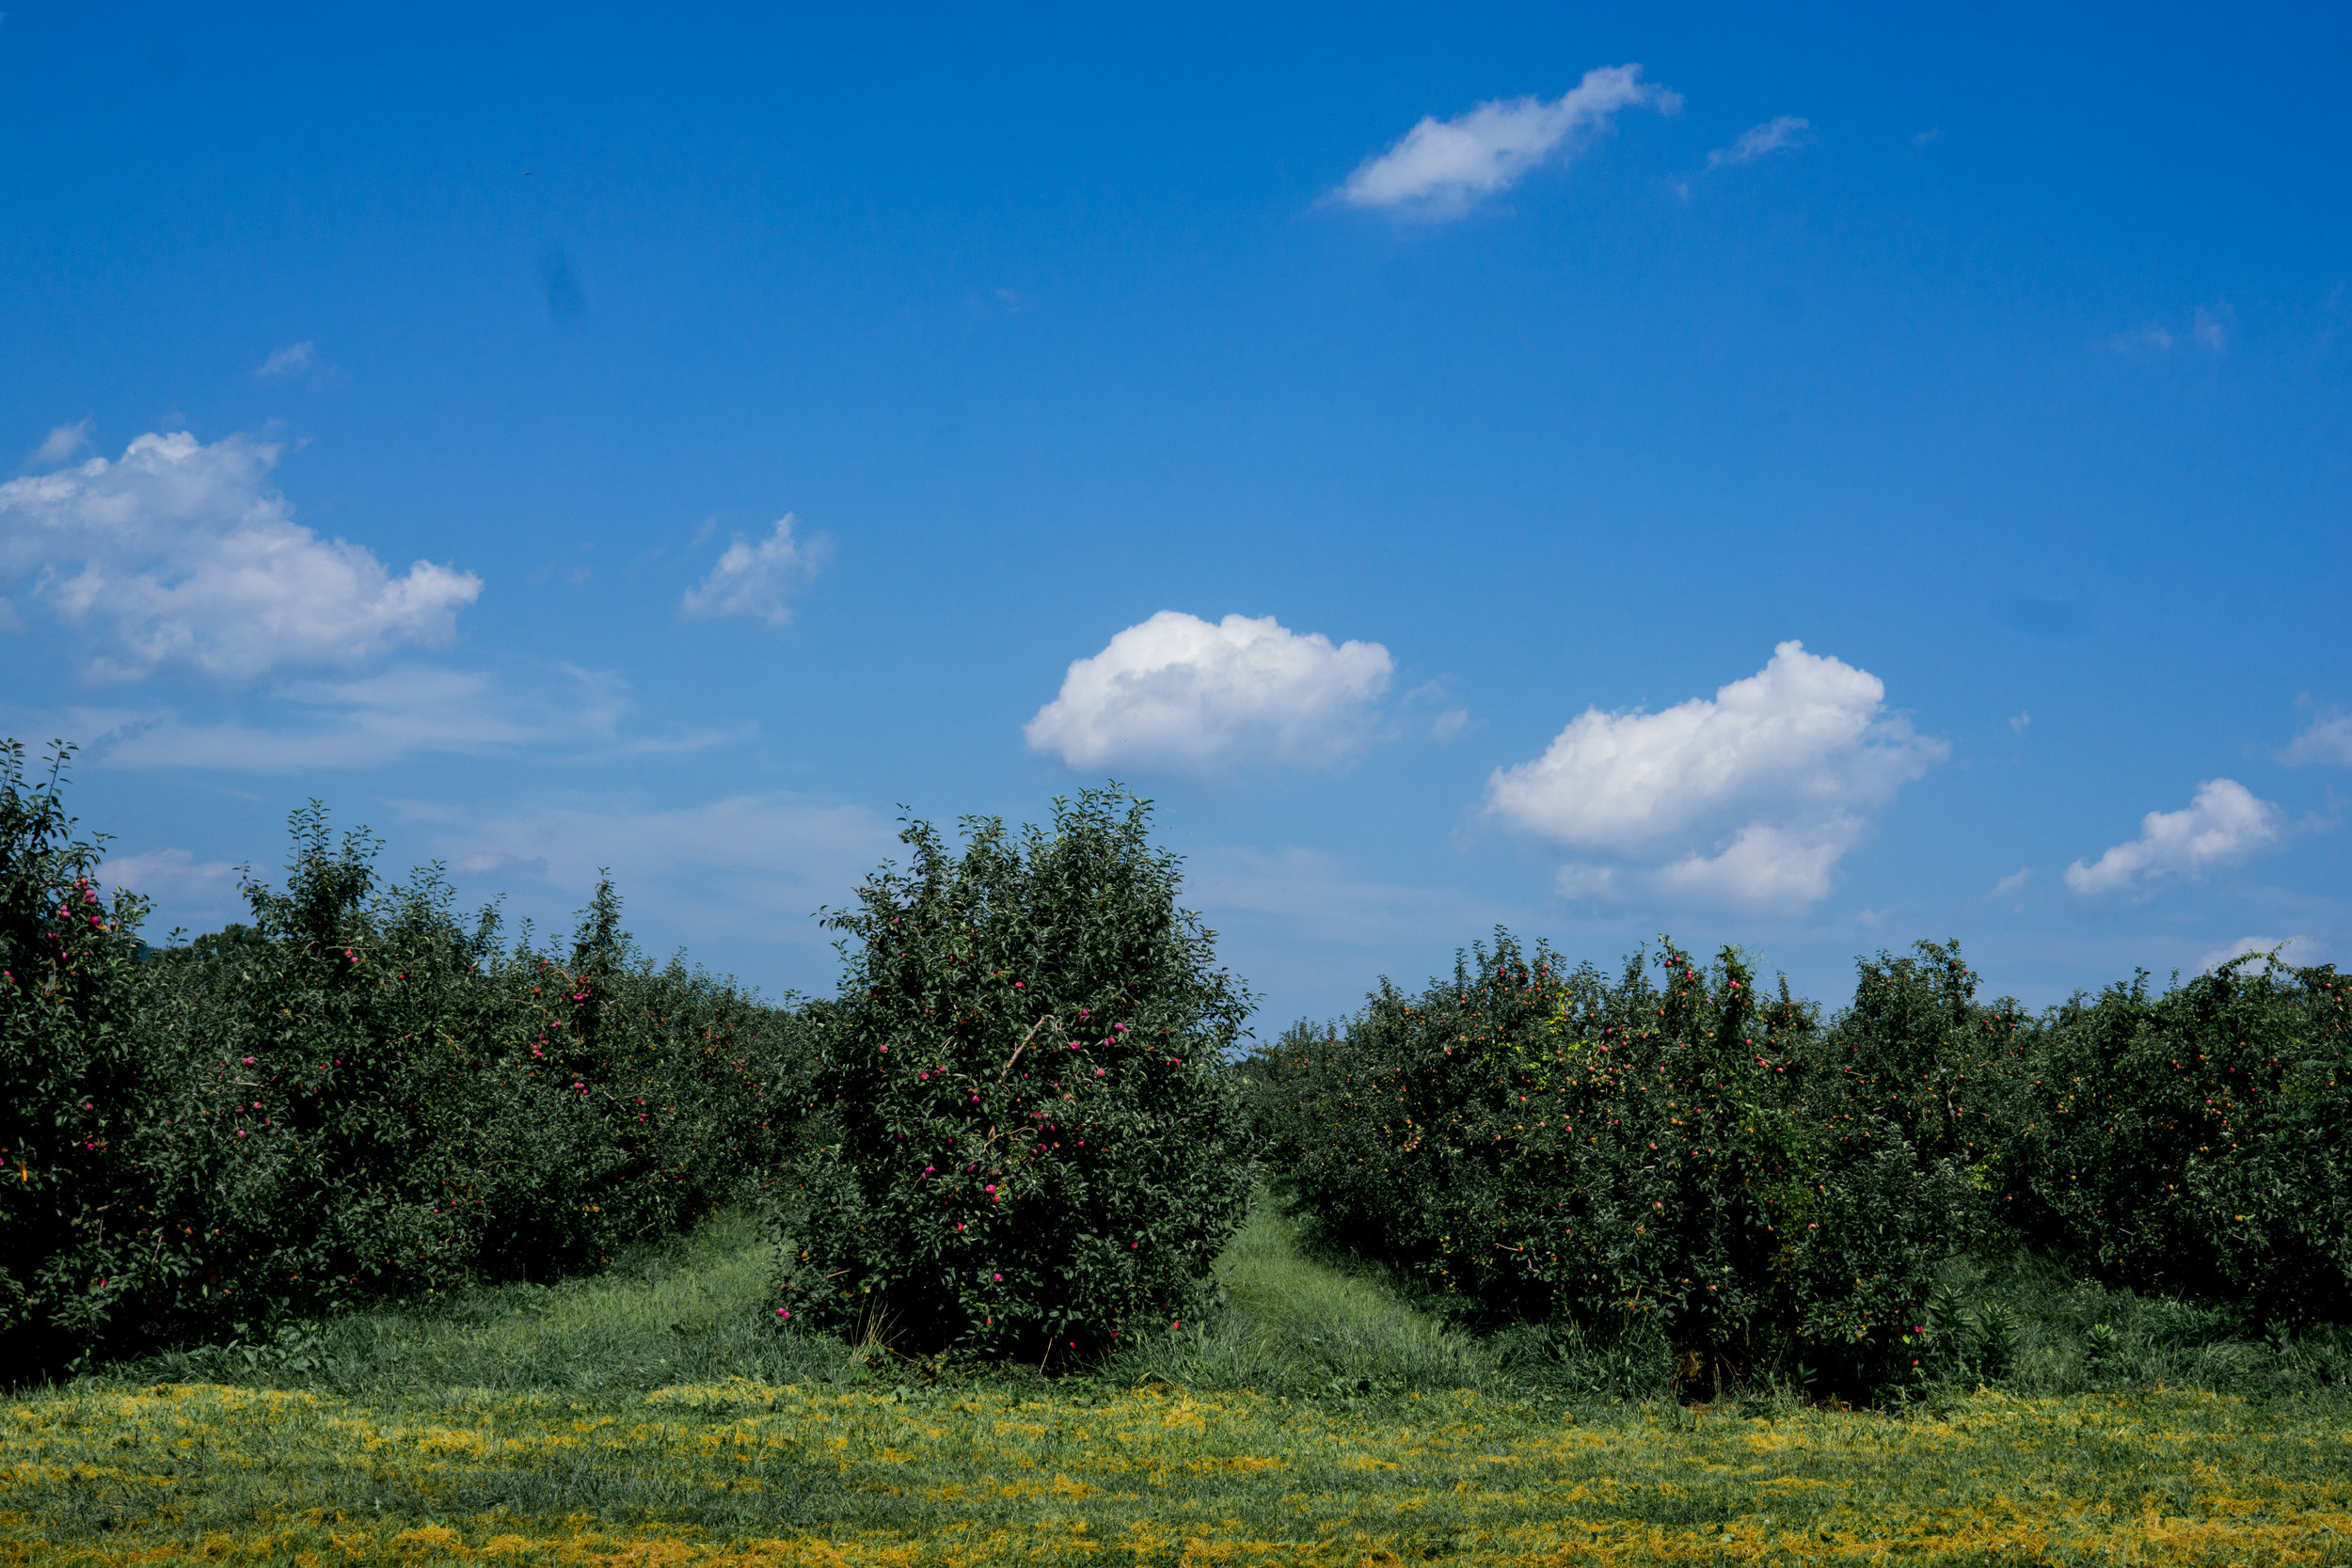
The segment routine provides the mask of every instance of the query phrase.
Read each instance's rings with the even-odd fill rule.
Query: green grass
[[[773,1259],[753,1218],[730,1212],[712,1217],[688,1235],[632,1251],[608,1271],[550,1285],[516,1284],[484,1288],[284,1329],[268,1344],[199,1348],[156,1355],[109,1370],[113,1382],[217,1382],[282,1389],[305,1389],[359,1400],[407,1399],[425,1389],[600,1397],[644,1393],[667,1385],[739,1377],[852,1381],[861,1374],[861,1359],[821,1338],[779,1335],[759,1315]]]
[[[273,1344],[183,1351],[16,1397],[0,1419],[0,1562],[203,1560],[326,1564],[349,1561],[1171,1562],[1560,1561],[2112,1561],[2352,1560],[2352,1404],[2283,1345],[2220,1336],[2229,1325],[2019,1269],[1950,1282],[2033,1310],[2011,1389],[1938,1394],[1901,1414],[1827,1411],[1778,1395],[1696,1411],[1641,1394],[1648,1352],[1532,1333],[1477,1336],[1416,1309],[1374,1274],[1306,1252],[1279,1203],[1263,1198],[1218,1264],[1223,1310],[1077,1378],[917,1366],[761,1321],[769,1259],[751,1223],[726,1215],[592,1279],[483,1290],[292,1331]],[[2201,1368],[2263,1393],[2253,1400],[2155,1380]]]
[[[102,1382],[218,1382],[364,1399],[405,1398],[422,1387],[602,1396],[736,1377],[841,1386],[937,1377],[940,1368],[902,1369],[886,1353],[855,1350],[820,1336],[780,1335],[760,1317],[772,1259],[749,1216],[723,1212],[685,1237],[632,1253],[608,1273],[557,1283],[487,1288],[285,1329],[271,1343],[179,1350],[114,1368]],[[1453,1329],[1404,1302],[1373,1273],[1307,1255],[1279,1204],[1263,1193],[1216,1267],[1224,1304],[1216,1315],[1114,1359],[1078,1380],[1041,1380],[1011,1371],[947,1373],[1013,1386],[1123,1386],[1152,1380],[1206,1392],[1250,1389],[1280,1396],[1364,1400],[1457,1390],[1544,1393],[1512,1370],[1509,1345]]]
[[[1345,1398],[1497,1386],[1502,1368],[1488,1348],[1407,1306],[1372,1275],[1303,1254],[1295,1227],[1263,1192],[1216,1267],[1225,1304],[1217,1317],[1125,1355],[1104,1372],[1127,1383],[1153,1378],[1186,1387]]]

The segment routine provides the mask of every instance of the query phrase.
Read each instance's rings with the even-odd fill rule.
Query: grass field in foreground
[[[1234,1308],[1215,1327],[1124,1366],[1125,1381],[996,1379],[905,1386],[833,1340],[775,1337],[754,1321],[763,1260],[744,1227],[725,1225],[596,1281],[481,1292],[430,1310],[346,1319],[268,1352],[211,1352],[10,1400],[0,1421],[0,1561],[857,1563],[1862,1562],[2352,1562],[2352,1422],[2337,1398],[2256,1400],[2179,1390],[2036,1398],[1983,1393],[1901,1418],[1769,1404],[1696,1413],[1666,1403],[1541,1403],[1501,1378],[1479,1346],[1410,1313],[1373,1284],[1297,1257],[1279,1218],[1261,1211],[1222,1268]],[[1333,1386],[1401,1389],[1376,1400],[1291,1397],[1250,1386],[1256,1370],[1293,1377],[1302,1364]]]

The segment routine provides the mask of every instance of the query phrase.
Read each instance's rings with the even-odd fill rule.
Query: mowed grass
[[[1552,1562],[2352,1562],[2352,1422],[2337,1398],[2250,1400],[2186,1389],[2026,1398],[1982,1392],[1900,1416],[1817,1410],[1788,1402],[1694,1411],[1665,1402],[1591,1398],[1530,1382],[1497,1345],[1447,1331],[1364,1276],[1303,1257],[1276,1208],[1263,1203],[1219,1265],[1228,1308],[1086,1379],[919,1375],[884,1355],[759,1323],[767,1259],[746,1225],[726,1220],[594,1280],[484,1291],[416,1310],[347,1319],[273,1347],[182,1354],[9,1401],[0,1422],[0,1560],[24,1562],[1177,1563]]]

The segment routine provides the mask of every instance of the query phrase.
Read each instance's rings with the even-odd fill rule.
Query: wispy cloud
[[[1508,189],[1543,164],[1570,162],[1608,130],[1620,111],[1643,105],[1671,115],[1682,105],[1678,93],[1641,80],[1641,66],[1629,64],[1588,71],[1578,87],[1551,102],[1532,96],[1486,102],[1452,119],[1422,119],[1396,145],[1361,164],[1340,187],[1337,199],[1351,205],[1437,220],[1461,214],[1478,198]]]
[[[2339,709],[2331,709],[2321,713],[2280,752],[2279,760],[2288,766],[2322,765],[2352,768],[2352,714]]]
[[[2224,303],[2210,307],[2197,307],[2185,326],[2153,322],[2112,336],[2108,344],[2116,353],[2169,353],[2177,348],[2193,348],[2215,354],[2225,352],[2233,339],[2235,312]]]
[[[316,343],[305,341],[275,350],[252,373],[257,379],[289,379],[302,374],[311,366]]]
[[[898,850],[897,824],[864,806],[829,803],[788,793],[744,793],[689,806],[646,811],[612,800],[555,800],[482,814],[412,802],[403,809],[433,837],[437,849],[463,875],[497,879],[527,879],[576,897],[586,894],[607,868],[632,903],[658,911],[685,936],[755,940],[821,947],[826,935],[811,917],[820,906],[841,907],[863,878]]]
[[[1287,934],[1311,940],[1367,946],[1424,943],[1434,932],[1479,932],[1500,924],[1525,926],[1528,912],[1488,903],[1458,889],[1385,883],[1365,879],[1350,862],[1321,850],[1295,847],[1273,852],[1246,847],[1225,847],[1196,855],[1187,866],[1184,900],[1207,911],[1238,911],[1277,917]]]
[[[140,853],[109,855],[97,872],[102,885],[125,889],[150,898],[168,916],[179,911],[212,913],[233,904],[238,878],[237,867],[224,862],[198,862],[189,849],[167,847]]]
[[[1745,166],[1775,151],[1801,147],[1808,137],[1810,123],[1806,119],[1783,115],[1746,130],[1728,147],[1713,150],[1708,154],[1706,167],[1709,173],[1720,168]]]
[[[55,427],[30,455],[30,462],[36,465],[46,466],[61,463],[72,457],[89,442],[94,422],[92,419],[86,418],[78,422]]]
[[[832,557],[831,538],[820,532],[803,541],[794,538],[795,518],[788,515],[777,521],[769,536],[755,541],[739,533],[701,584],[685,592],[681,611],[691,619],[711,619],[735,616],[755,618],[779,628],[789,624],[794,614],[793,602]]]
[[[2326,947],[2308,937],[2299,935],[2291,937],[2247,936],[2208,952],[2197,962],[2198,973],[2209,972],[2230,961],[2249,955],[2268,954],[2278,950],[2280,962],[2291,965],[2307,966],[2320,962]],[[2259,974],[2261,965],[2249,966]]]
[[[351,680],[292,683],[246,706],[245,715],[218,722],[190,718],[176,709],[72,708],[63,717],[64,732],[81,741],[94,763],[122,768],[183,768],[250,774],[375,767],[414,754],[494,752],[535,746],[611,743],[624,705],[617,683],[608,676],[568,668],[534,681],[451,669],[412,666]]]

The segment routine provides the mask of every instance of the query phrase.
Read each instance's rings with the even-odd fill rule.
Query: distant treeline
[[[1666,942],[1613,977],[1500,933],[1415,996],[1385,984],[1343,1024],[1295,1028],[1248,1064],[1260,1143],[1329,1236],[1475,1315],[1665,1338],[1688,1384],[1786,1381],[1861,1395],[1954,1371],[1958,1360],[1995,1375],[2007,1329],[1936,1296],[1936,1270],[1958,1254],[1995,1259],[2024,1249],[2106,1284],[2219,1305],[2281,1333],[2352,1315],[2352,1086],[2344,1081],[2352,997],[2337,972],[2247,958],[2157,994],[2142,976],[2034,1016],[2010,999],[1985,1003],[1955,943],[1863,961],[1851,1005],[1834,1016],[1759,981],[1732,949],[1707,965]]]
[[[183,946],[150,949],[137,938],[144,902],[96,884],[99,852],[64,812],[57,768],[28,780],[21,744],[0,743],[0,1359],[26,1371],[167,1342],[255,1334],[268,1322],[487,1279],[540,1277],[598,1265],[619,1244],[675,1230],[718,1202],[774,1182],[797,1124],[795,1013],[677,962],[659,968],[633,950],[608,882],[564,942],[504,942],[494,911],[462,922],[436,871],[388,886],[373,868],[377,844],[363,832],[334,839],[323,807],[297,811],[285,884],[246,883],[252,919]]]

